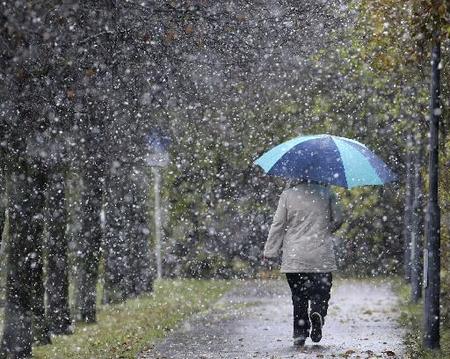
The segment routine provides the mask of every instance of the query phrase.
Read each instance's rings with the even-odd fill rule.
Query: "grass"
[[[183,280],[165,280],[155,283],[155,293],[130,300],[125,303],[99,307],[97,316],[98,324],[76,324],[74,335],[66,336],[59,336],[52,338],[52,344],[33,348],[33,357],[38,358],[96,358],[136,358],[137,353],[150,347],[155,340],[162,338],[173,329],[184,319],[197,312],[205,310],[233,285],[231,281]]]
[[[422,340],[423,336],[422,326],[423,322],[423,303],[421,302],[415,304],[410,302],[410,286],[399,279],[396,279],[394,287],[398,293],[401,303],[400,305],[401,313],[399,321],[402,326],[406,327],[407,333],[405,340],[407,348],[407,353],[409,358],[432,359],[450,359],[450,328],[441,327],[441,350],[432,350],[424,348]]]

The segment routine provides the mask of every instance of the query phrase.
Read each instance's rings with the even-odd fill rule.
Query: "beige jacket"
[[[288,189],[281,194],[278,205],[264,250],[264,256],[269,258],[277,256],[281,248],[282,252],[282,261],[281,272],[287,273],[298,272],[327,272],[337,270],[334,250],[332,233],[339,228],[342,223],[342,212],[335,195],[329,188],[321,185],[304,183]]]

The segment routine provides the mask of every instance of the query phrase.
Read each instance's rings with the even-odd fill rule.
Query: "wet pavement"
[[[140,359],[158,358],[177,359],[244,358],[405,358],[402,340],[404,332],[395,321],[399,313],[396,307],[397,299],[388,283],[359,281],[343,279],[333,282],[329,311],[323,331],[323,340],[319,343],[314,343],[308,338],[304,348],[298,349],[292,345],[292,308],[289,288],[286,282],[280,280],[250,281],[244,282],[227,294],[208,311],[197,315],[184,323],[164,340],[156,345],[149,351],[141,354]]]

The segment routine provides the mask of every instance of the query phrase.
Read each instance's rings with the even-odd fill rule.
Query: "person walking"
[[[277,257],[281,248],[282,254],[281,272],[285,274],[292,293],[293,311],[293,331],[294,345],[303,346],[307,337],[310,336],[313,342],[319,342],[322,337],[322,329],[327,312],[332,282],[332,272],[337,270],[332,234],[340,227],[343,221],[341,208],[337,201],[336,195],[330,190],[329,186],[310,181],[302,181],[283,191],[278,204],[264,249],[264,258],[271,258]]]

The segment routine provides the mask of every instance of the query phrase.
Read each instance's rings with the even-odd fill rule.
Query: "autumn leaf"
[[[190,24],[186,26],[185,29],[185,33],[188,34],[192,34],[194,30],[194,28],[193,28],[192,24]]]
[[[91,77],[95,75],[96,73],[96,69],[94,68],[89,68],[85,70],[85,74],[87,77]]]
[[[68,89],[66,93],[67,97],[67,98],[72,99],[74,99],[76,94],[74,90],[73,89],[69,89],[69,91]]]
[[[143,35],[143,40],[145,43],[149,43],[151,37],[149,37],[151,36],[147,33]]]
[[[352,349],[348,349],[347,351],[340,355],[345,358],[346,358],[352,355],[352,354],[356,353],[356,351]]]
[[[385,353],[383,354],[385,354],[390,357],[394,357],[396,356],[395,352],[388,350],[383,352]]]
[[[167,43],[171,43],[177,39],[177,34],[175,30],[170,30],[165,34],[164,41]]]

